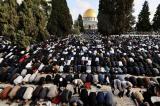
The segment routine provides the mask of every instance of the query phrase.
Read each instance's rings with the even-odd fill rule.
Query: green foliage
[[[136,30],[139,32],[147,32],[151,31],[151,25],[149,15],[150,15],[148,3],[149,2],[145,1],[142,9],[138,17],[138,21],[136,25]]]
[[[24,0],[21,5],[19,9],[20,11],[20,26],[23,31],[24,29],[25,34],[28,36],[30,36],[38,40],[39,41],[43,41],[48,37],[48,33],[46,29],[47,19],[48,18],[44,16],[46,16],[44,11],[43,11],[41,7],[40,9],[41,2],[36,0]],[[44,34],[43,36],[42,38],[42,34]]]
[[[78,21],[79,20],[75,20],[74,25],[73,24],[74,28],[72,28],[72,34],[76,34],[79,35],[80,33],[80,27]]]
[[[125,18],[124,23],[124,27],[122,32],[125,33],[126,32],[130,32],[134,30],[134,27],[133,27],[135,24],[136,23],[135,18],[132,13],[134,12],[133,8],[134,4],[133,6],[133,0],[129,1],[131,2],[127,7],[125,16],[124,20]]]
[[[77,27],[73,29],[72,30],[72,34],[74,34],[79,35],[80,33],[80,31],[78,27]]]
[[[75,20],[73,26],[75,27],[73,28],[79,27],[79,25],[78,20]]]
[[[152,27],[154,31],[159,32],[160,32],[160,3],[157,8],[156,12],[153,19],[153,23]]]
[[[84,32],[84,28],[83,23],[82,15],[79,15],[78,18],[78,24],[80,28],[80,32]]]
[[[21,3],[23,4],[18,5],[16,0],[7,0],[3,1],[1,0],[0,3],[0,34],[4,36],[8,36],[14,44],[16,44],[20,46],[25,47],[29,44],[33,42],[38,41],[38,42],[46,40],[48,38],[49,34],[47,31],[46,26],[47,26],[47,22],[49,15],[50,6],[48,4],[45,0],[25,0]],[[48,8],[47,10],[45,9]],[[32,38],[31,40],[29,39]],[[18,41],[19,40],[21,41]]]
[[[133,1],[135,0],[128,0],[130,1],[126,0],[100,0],[99,6],[98,23],[98,29],[100,33],[104,35],[107,34],[105,35],[116,34],[120,34],[124,32],[129,31],[132,27],[134,23],[134,18],[132,14],[133,10]]]
[[[41,6],[43,10],[44,11],[46,16],[47,16],[47,20],[50,16],[52,8],[51,3],[50,1],[42,0],[41,0],[40,4],[41,2]]]
[[[71,33],[72,24],[73,24],[71,15],[69,11],[69,8],[68,8],[66,0],[52,0],[52,10],[50,18],[48,22],[47,28],[49,33],[53,35],[59,35],[57,36],[65,35],[69,35],[67,34]]]
[[[11,37],[15,35],[13,34],[17,31],[18,21],[19,23],[19,18],[17,13],[17,9],[18,5],[16,1],[17,0],[4,0],[6,1],[1,1],[0,6],[0,34],[6,36]]]
[[[18,47],[25,48],[30,45],[30,42],[32,38],[28,36],[25,36],[25,33],[23,31],[19,30],[15,35],[13,39],[13,44],[17,45]]]

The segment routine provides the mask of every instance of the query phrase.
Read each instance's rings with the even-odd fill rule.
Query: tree
[[[51,1],[41,0],[41,2],[40,3],[42,8],[44,12],[47,17],[47,19],[49,19],[51,12],[52,8],[51,5]]]
[[[115,16],[116,20],[115,29],[115,34],[120,34],[126,32],[128,32],[132,27],[133,24],[134,26],[134,18],[132,14],[133,10],[133,1],[135,0],[128,0],[130,1],[126,0],[116,0],[117,3],[115,5],[116,9],[115,10]]]
[[[119,32],[122,33],[129,32],[133,31],[133,27],[135,23],[135,18],[132,13],[134,12],[133,7],[134,5],[133,4],[134,0],[130,0],[129,2],[131,3],[122,3],[126,5],[121,7],[118,9],[121,10],[120,8],[123,8],[123,11],[126,11],[121,14],[123,14],[121,18],[123,21],[122,27],[122,31]],[[129,1],[124,1],[127,2]]]
[[[52,9],[50,18],[48,22],[47,28],[49,33],[55,35],[61,36],[62,35],[69,35],[67,34],[71,33],[72,24],[73,24],[71,15],[69,11],[69,8],[68,8],[66,0],[52,0]]]
[[[159,33],[160,29],[160,4],[159,4],[156,11],[155,15],[154,15],[152,27],[154,31],[158,31]]]
[[[72,34],[74,34],[79,35],[80,33],[80,31],[78,27],[76,27],[72,29]]]
[[[46,29],[47,19],[47,18],[44,11],[43,10],[40,6],[41,6],[41,1],[35,0],[24,0],[19,8],[19,14],[20,18],[19,25],[19,29],[24,31],[26,36],[29,36],[33,38],[33,40],[39,41],[43,41],[48,37],[48,33]]]
[[[72,34],[75,34],[79,35],[80,33],[80,28],[78,20],[75,20],[73,26],[72,30]]]
[[[46,11],[43,9],[46,9],[42,7],[42,5],[44,2],[44,0],[39,1],[37,0],[36,0],[32,3],[35,4],[35,8],[33,8],[33,12],[36,22],[36,23],[38,30],[38,34],[36,38],[38,38],[35,40],[39,41],[43,41],[46,40],[49,36],[49,34],[46,27],[47,26],[47,22],[49,14],[48,12],[49,12],[48,8]]]
[[[13,44],[16,44],[20,46],[26,47],[26,45],[27,45],[34,41],[39,41],[37,42],[43,41],[47,39],[49,34],[46,28],[49,14],[49,9],[47,9],[47,11],[44,10],[47,8],[49,8],[45,1],[46,0],[24,0],[21,5],[17,3],[17,0],[0,0],[0,35],[6,36],[9,37]],[[47,14],[48,12],[48,16]],[[31,38],[33,39],[30,39]],[[19,40],[21,41],[18,41]]]
[[[31,37],[25,35],[25,33],[21,30],[17,30],[19,31],[15,34],[14,38],[13,43],[14,44],[21,48],[25,48],[29,46],[31,41]]]
[[[16,1],[17,0],[4,0],[6,1],[1,1],[0,6],[0,34],[4,36],[6,36],[12,39],[15,34],[15,33],[18,29],[17,28],[19,20],[18,14],[17,13],[17,9],[18,5]]]
[[[127,18],[125,22],[127,23],[125,23],[124,32],[129,32],[134,31],[134,27],[133,27],[135,24],[136,23],[135,18],[132,13],[135,11],[132,9],[133,10],[129,10],[129,16],[128,14]]]
[[[150,16],[149,8],[148,3],[149,2],[145,1],[142,9],[138,17],[138,21],[136,25],[136,30],[139,32],[147,32],[151,31],[151,25],[149,16]]]
[[[113,7],[112,9],[113,5],[113,2],[108,0],[100,0],[99,2],[99,6],[98,21],[98,30],[101,34],[105,35],[106,33],[107,35],[112,33],[113,29],[113,23],[111,23],[111,20],[114,19],[110,17],[114,17],[112,16],[114,15],[109,13],[113,13]]]
[[[36,26],[36,21],[34,17],[33,11],[32,0],[24,0],[20,6],[19,9],[19,14],[20,18],[19,29],[24,31],[25,35],[30,36],[34,38],[36,38],[36,35],[38,35],[38,30]]]
[[[127,31],[131,28],[134,23],[132,22],[134,22],[134,18],[132,14],[133,6],[133,1],[135,0],[128,0],[130,1],[126,0],[100,0],[99,6],[98,23],[98,29],[100,33],[104,35],[107,34],[107,35],[114,34],[119,34],[123,33]]]
[[[78,18],[78,25],[80,28],[80,32],[84,32],[84,28],[83,23],[82,15],[79,15]]]

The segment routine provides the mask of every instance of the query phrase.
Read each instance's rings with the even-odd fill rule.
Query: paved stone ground
[[[124,98],[120,98],[116,96],[115,97],[115,98],[117,102],[117,106],[136,106],[134,102],[131,98],[129,98],[126,96],[122,97]]]

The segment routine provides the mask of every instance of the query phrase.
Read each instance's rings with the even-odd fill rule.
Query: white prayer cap
[[[12,55],[8,58],[11,59],[15,56],[13,55]]]
[[[62,62],[64,59],[65,58],[61,58]]]
[[[110,54],[108,51],[107,53],[108,57]]]
[[[88,60],[87,65],[91,65],[91,60]]]
[[[76,55],[76,52],[73,52],[73,55]]]
[[[12,49],[9,51],[13,51],[13,47]]]
[[[99,59],[100,58],[96,57],[95,61],[99,61]]]
[[[105,72],[106,70],[105,71],[104,67],[101,67],[101,72]]]
[[[135,54],[133,53],[131,53],[131,56],[135,57]]]
[[[74,57],[71,57],[71,60],[74,60]]]
[[[86,60],[85,59],[84,55],[82,58],[82,61]]]
[[[62,82],[63,80],[63,78],[60,78],[59,81]]]
[[[4,59],[2,58],[0,58],[0,62],[1,64]]]
[[[81,52],[80,55],[84,55],[84,52]]]
[[[122,54],[125,56],[128,54],[124,53]]]
[[[158,57],[160,57],[160,54],[158,54]]]
[[[91,73],[91,70],[86,70],[87,73]]]
[[[54,57],[53,61],[57,61],[56,57],[55,59]]]
[[[92,53],[90,50],[89,53]]]
[[[51,53],[54,51],[52,50],[48,51]]]

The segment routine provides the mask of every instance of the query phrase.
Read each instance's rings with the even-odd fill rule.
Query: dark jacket
[[[39,94],[39,99],[45,99],[47,96],[47,94],[49,90],[48,88],[43,88]]]
[[[97,106],[96,93],[97,92],[91,92],[89,96],[89,105],[92,106]]]
[[[17,91],[16,98],[16,99],[20,99],[23,100],[23,96],[27,88],[28,87],[22,87]]]
[[[86,82],[90,82],[93,83],[93,76],[91,74],[87,74],[86,81]]]
[[[144,82],[142,78],[137,78],[137,86],[139,87],[144,86]]]
[[[135,77],[130,77],[129,80],[133,85],[134,86],[138,85],[137,84],[137,81]]]
[[[42,86],[37,86],[32,95],[32,99],[34,100],[38,99],[41,92],[43,88]]]
[[[116,106],[116,102],[115,101],[112,93],[111,92],[107,92],[105,96],[105,106]]]
[[[65,79],[66,79],[67,82],[72,82],[73,80],[73,79],[72,75],[67,75]]]
[[[103,105],[105,102],[105,97],[103,92],[98,92],[97,97],[97,105],[99,106],[103,106]]]
[[[89,98],[88,95],[88,91],[86,89],[82,89],[80,94],[80,98],[83,102],[84,104],[84,106],[88,106],[88,102]]]
[[[72,92],[66,89],[64,90],[63,90],[60,96],[61,98],[61,102],[64,103],[68,103],[70,100],[72,96]]]

